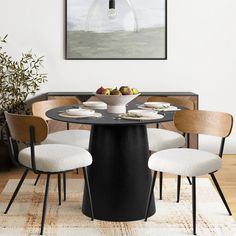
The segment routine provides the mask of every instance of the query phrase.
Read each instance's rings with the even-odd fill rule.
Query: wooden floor
[[[216,176],[221,187],[232,211],[234,219],[236,220],[236,155],[225,155],[223,159],[223,166],[221,170],[216,173]],[[6,172],[0,172],[0,191],[1,193],[4,188],[4,187],[9,179],[17,179],[21,177],[22,173],[22,169],[20,168],[15,168],[11,170]],[[79,175],[77,175],[76,170],[72,172],[67,175],[71,178],[81,178],[82,176],[82,171],[79,171]],[[28,176],[28,178],[36,178],[35,174],[31,172]],[[167,177],[171,177],[169,174],[168,176],[164,176]],[[56,177],[55,175],[54,178]]]

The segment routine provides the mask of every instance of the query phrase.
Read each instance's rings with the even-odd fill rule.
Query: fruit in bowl
[[[110,93],[112,89],[110,88],[104,88],[102,85],[101,87],[97,89],[96,94],[99,94],[110,95]]]
[[[132,90],[127,86],[121,86],[119,90],[122,94],[123,95],[132,95]]]
[[[102,85],[101,87],[97,89],[96,94],[111,95],[134,95],[139,94],[139,93],[138,89],[134,88],[130,88],[129,86],[121,86],[118,91],[117,87],[113,89],[111,88],[104,88]]]
[[[110,92],[110,95],[122,95],[122,93],[116,88],[114,89]]]
[[[102,94],[106,95],[110,95],[111,91],[108,89],[104,89],[103,93]]]
[[[96,90],[96,94],[103,94],[103,92],[105,89],[105,87],[104,89],[102,85],[101,87]]]
[[[134,94],[134,95],[139,93],[139,91],[135,88],[131,88],[132,94]]]
[[[126,111],[126,104],[128,103],[140,95],[139,91],[135,88],[131,88],[127,86],[122,86],[118,89],[117,87],[113,89],[108,88],[104,88],[102,85],[96,92],[96,94],[95,94],[99,99],[107,104],[107,112],[110,113],[125,113]],[[109,92],[106,91],[109,90]]]

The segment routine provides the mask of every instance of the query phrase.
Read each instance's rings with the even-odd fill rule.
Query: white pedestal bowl
[[[141,93],[133,95],[111,95],[95,94],[96,97],[107,104],[107,112],[110,113],[126,113],[126,104],[127,104],[140,95]]]

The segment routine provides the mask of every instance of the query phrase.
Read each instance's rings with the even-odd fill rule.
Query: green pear
[[[103,95],[110,95],[111,90],[110,92],[110,90],[106,88],[105,90],[104,88]]]
[[[133,95],[135,95],[139,93],[139,92],[136,88],[132,88],[131,90]]]
[[[121,86],[119,90],[122,94],[123,95],[131,95],[132,94],[131,89],[127,86]]]

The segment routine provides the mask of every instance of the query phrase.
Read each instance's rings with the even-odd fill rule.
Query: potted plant
[[[48,79],[45,73],[41,73],[40,70],[42,67],[43,57],[38,57],[34,54],[31,51],[27,53],[22,53],[20,60],[14,60],[3,48],[3,44],[6,44],[7,35],[4,37],[0,37],[0,130],[1,134],[0,139],[0,169],[9,167],[11,164],[10,158],[9,156],[6,125],[4,115],[4,110],[13,113],[24,113],[28,115],[29,111],[26,107],[26,101],[29,95],[35,95],[36,92],[39,91],[40,85]],[[17,148],[17,145],[14,146]]]

